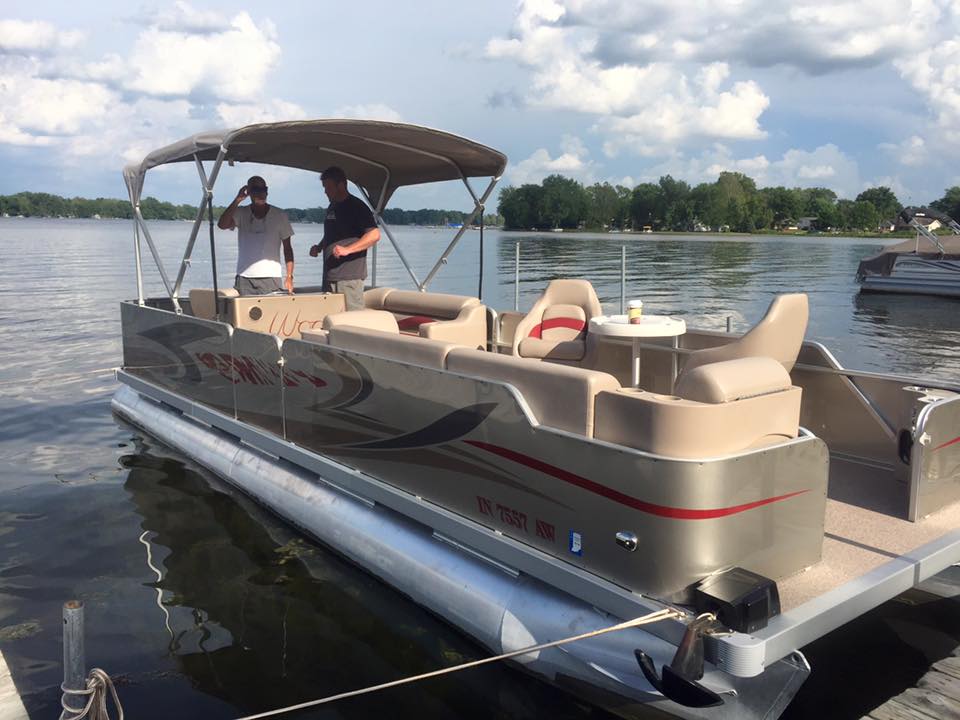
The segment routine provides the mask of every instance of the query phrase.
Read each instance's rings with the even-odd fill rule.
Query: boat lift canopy
[[[223,162],[252,162],[320,172],[333,165],[343,168],[349,178],[362,192],[418,289],[425,290],[459,240],[465,230],[484,209],[484,204],[505,169],[507,158],[503,153],[465,138],[431,128],[401,123],[366,120],[323,119],[249,125],[236,129],[199,133],[151,152],[139,163],[124,167],[123,175],[134,210],[138,292],[139,302],[143,302],[139,234],[142,229],[168,293],[179,313],[178,299],[182,283],[205,210],[209,213],[214,282],[216,287],[216,267],[213,243],[212,195],[215,182]],[[474,202],[474,210],[423,281],[418,280],[381,216],[390,198],[399,187],[449,180],[462,180]],[[153,167],[174,162],[193,162],[197,166],[204,192],[178,275],[174,283],[169,281],[140,210],[140,203],[146,172]],[[485,192],[478,195],[471,186],[469,178],[491,177]],[[213,165],[208,176],[203,161],[212,161]],[[374,245],[373,280],[376,276],[376,249]]]

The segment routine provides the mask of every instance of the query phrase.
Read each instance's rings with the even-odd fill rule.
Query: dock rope
[[[256,720],[275,716],[342,700],[457,672],[471,668],[516,657],[618,631],[671,619],[682,619],[685,615],[677,610],[667,608],[611,626],[565,638],[523,648],[495,656],[489,657],[396,680],[293,705],[239,718],[235,720]]]
[[[60,720],[111,720],[107,705],[107,693],[108,689],[118,715],[117,720],[123,720],[124,713],[112,680],[106,672],[99,668],[93,668],[87,678],[87,687],[83,690],[70,689],[61,685],[62,692],[61,703],[63,710],[60,716]],[[68,696],[88,696],[85,706],[79,710],[67,705],[66,701]]]

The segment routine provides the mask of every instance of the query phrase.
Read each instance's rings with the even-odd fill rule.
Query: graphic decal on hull
[[[807,489],[739,505],[720,508],[700,509],[673,507],[651,503],[635,498],[563,469],[507,448],[480,441],[466,440],[467,444],[538,471],[631,508],[656,516],[674,519],[695,520],[714,519],[734,515],[755,508],[781,501],[806,493]]]
[[[939,450],[950,446],[960,442],[960,437],[956,437],[935,447],[930,452],[934,452]]]
[[[162,349],[171,353],[177,358],[183,370],[183,378],[190,382],[199,383],[202,379],[202,374],[196,360],[190,355],[185,346],[216,337],[215,333],[206,328],[196,325],[170,323],[140,331],[139,336],[154,343]]]
[[[339,379],[342,387],[333,397],[321,402],[314,403],[304,409],[310,412],[321,413],[328,410],[346,408],[361,402],[370,396],[374,389],[374,384],[367,370],[360,364],[345,355],[324,350],[317,350],[316,355],[320,362],[326,365]]]
[[[386,450],[393,449],[409,449],[441,444],[456,440],[467,434],[479,426],[496,407],[496,403],[481,403],[459,409],[440,418],[428,425],[412,432],[393,437],[341,446],[345,448],[356,449]]]

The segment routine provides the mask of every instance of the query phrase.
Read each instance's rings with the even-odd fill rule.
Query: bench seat
[[[387,311],[393,314],[398,323],[399,330],[404,333],[417,334],[425,338],[445,341],[476,348],[485,348],[487,341],[486,309],[476,297],[448,294],[398,290],[391,288],[376,288],[365,292],[364,299],[367,308]]]

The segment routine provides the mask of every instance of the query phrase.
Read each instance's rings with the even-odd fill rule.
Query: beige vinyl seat
[[[790,377],[781,363],[771,357],[745,357],[702,365],[685,372],[677,384],[674,396],[626,388],[616,392],[600,392],[597,396],[595,412],[595,438],[656,454],[677,458],[709,458],[760,448],[797,437],[799,431],[801,388],[792,386]]]
[[[538,421],[544,425],[589,437],[594,435],[595,415],[594,411],[597,394],[605,391],[613,395],[620,387],[620,383],[608,373],[551,363],[533,363],[518,357],[457,347],[446,356],[446,367],[450,372],[509,384],[519,392]]]
[[[212,288],[194,288],[189,291],[189,298],[192,315],[198,318],[211,320],[215,319],[216,311],[215,313],[214,292]],[[231,287],[218,289],[217,297],[221,299],[234,298],[239,297],[239,293],[236,289]],[[221,313],[225,316],[226,311],[225,304],[221,301]]]
[[[694,351],[688,355],[678,382],[683,379],[683,375],[702,365],[740,358],[758,356],[769,357],[778,361],[788,373],[793,369],[803,341],[809,317],[808,297],[805,293],[779,295],[773,300],[763,318],[741,338],[717,347]]]
[[[396,320],[391,312],[376,310],[358,310],[332,314],[325,319],[323,330],[304,330],[303,339],[319,344],[324,344],[341,349],[413,365],[437,369],[445,369],[447,353],[459,346],[455,344],[401,333]]]
[[[580,361],[585,357],[587,349],[586,339],[590,319],[603,313],[593,286],[588,281],[573,279],[552,280],[543,294],[517,326],[513,339],[512,354],[524,358],[564,361]]]
[[[387,311],[393,314],[397,321],[400,332],[417,335],[424,338],[451,342],[473,348],[485,348],[487,343],[486,307],[476,297],[448,294],[398,290],[393,288],[375,288],[365,292],[364,297],[365,306],[369,309]]]
[[[399,330],[395,319],[391,313],[377,310],[356,310],[335,313],[328,315],[323,319],[321,328],[304,329],[301,334],[303,340],[320,344],[328,343],[331,330],[344,327],[369,329],[398,335]]]
[[[364,309],[360,310],[346,311],[328,315],[323,321],[322,330],[329,331],[341,327],[355,327],[371,329],[396,334],[400,332],[397,321],[391,313],[385,311]]]

